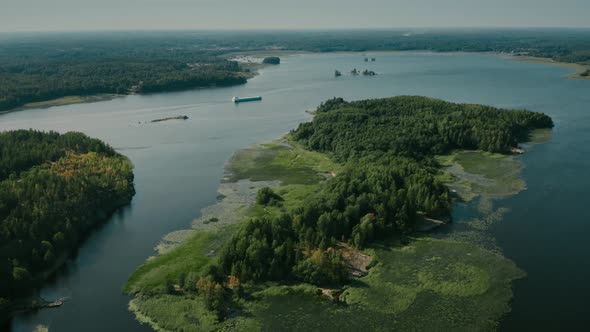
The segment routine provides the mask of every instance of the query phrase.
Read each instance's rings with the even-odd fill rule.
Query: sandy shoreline
[[[97,95],[79,96],[68,96],[36,102],[32,102],[15,108],[3,111],[0,111],[0,115],[8,113],[21,111],[35,109],[43,109],[60,106],[64,106],[78,104],[92,103],[111,100],[128,96],[128,94],[95,94]]]
[[[528,56],[516,56],[507,54],[503,54],[499,53],[499,56],[504,59],[515,61],[521,61],[530,63],[534,63],[560,67],[573,69],[575,72],[571,74],[567,75],[567,78],[574,79],[580,79],[585,80],[590,79],[590,76],[581,76],[580,74],[590,69],[590,66],[574,63],[559,62],[549,58],[544,58]]]

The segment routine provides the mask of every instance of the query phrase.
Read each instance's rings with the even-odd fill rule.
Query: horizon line
[[[466,30],[470,29],[485,30],[590,30],[590,26],[450,26],[446,27],[436,26],[408,26],[406,27],[341,27],[319,28],[158,28],[154,29],[146,28],[99,29],[57,30],[26,30],[0,31],[0,34],[24,34],[79,33],[103,33],[156,32],[278,32],[296,32],[300,31],[307,32],[327,32],[350,31],[401,31],[413,29],[416,30],[436,30],[440,31],[449,30]]]

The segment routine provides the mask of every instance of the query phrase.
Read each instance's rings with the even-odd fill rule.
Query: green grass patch
[[[182,296],[163,294],[153,296],[139,296],[132,300],[129,305],[129,309],[135,313],[139,322],[151,325],[155,330],[162,331],[213,331],[218,329],[218,319],[216,315],[208,310],[203,300],[195,296]]]
[[[188,240],[184,242],[177,248],[169,252],[154,257],[148,260],[136,270],[132,274],[124,287],[124,291],[129,294],[138,293],[150,294],[159,293],[165,293],[168,284],[178,282],[180,277],[192,271],[200,275],[204,268],[214,260],[215,256],[222,245],[234,231],[236,227],[229,227],[221,231],[198,232]]]
[[[513,263],[504,258],[466,243],[428,239],[419,239],[408,246],[390,249],[382,248],[373,250],[373,254],[378,263],[362,281],[370,286],[387,289],[393,294],[398,294],[387,301],[391,304],[382,303],[383,297],[369,288],[359,287],[353,287],[346,292],[348,303],[362,303],[373,302],[375,307],[390,313],[399,313],[406,310],[420,292],[429,291],[442,296],[464,297],[479,296],[486,293],[493,285],[494,280],[500,284],[508,282],[520,275],[519,271]]]
[[[87,96],[68,96],[60,98],[44,101],[28,103],[18,108],[20,109],[37,108],[45,108],[57,106],[61,106],[73,104],[86,103],[102,101],[110,100],[119,97],[123,95],[109,94],[97,94],[99,95]]]
[[[289,211],[301,205],[305,200],[308,197],[319,190],[320,186],[319,183],[314,185],[288,185],[277,188],[276,192],[284,198],[283,205],[287,211]]]
[[[525,182],[519,177],[522,169],[522,164],[514,158],[514,156],[477,151],[457,151],[450,155],[436,157],[437,161],[445,167],[443,174],[439,175],[439,179],[445,183],[464,201],[469,201],[481,195],[490,198],[501,198],[516,194],[526,188]]]
[[[259,145],[237,152],[232,159],[228,168],[230,175],[227,181],[234,182],[244,179],[249,179],[252,181],[267,181],[276,180],[281,181],[283,185],[296,184],[314,184],[325,178],[320,174],[336,172],[339,168],[327,155],[306,150],[297,144],[283,140],[282,141]]]
[[[479,174],[489,179],[495,180],[503,178],[508,173],[516,173],[521,169],[521,165],[511,156],[478,151],[476,152],[462,152],[455,154],[454,161],[460,164],[466,172],[474,174]]]
[[[264,206],[256,204],[250,207],[245,214],[250,217],[267,217],[271,218],[279,215],[284,212],[288,212],[300,206],[308,196],[314,194],[320,187],[320,183],[308,185],[295,184],[280,186],[274,190],[284,199],[280,206]]]

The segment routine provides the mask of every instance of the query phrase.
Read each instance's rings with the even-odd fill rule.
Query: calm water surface
[[[77,254],[40,293],[47,299],[66,297],[69,301],[61,308],[20,315],[8,327],[14,331],[31,331],[40,323],[53,331],[148,331],[148,327],[138,324],[127,308],[129,298],[121,293],[121,288],[132,271],[154,252],[153,248],[164,234],[177,229],[187,228],[202,208],[214,203],[224,164],[236,150],[257,142],[274,139],[311,117],[303,111],[314,108],[321,102],[336,95],[349,99],[382,97],[405,94],[433,96],[453,101],[489,104],[501,107],[525,108],[550,114],[557,123],[551,143],[536,147],[521,158],[526,167],[523,174],[530,190],[496,204],[511,209],[503,221],[497,224],[494,231],[505,254],[528,272],[528,279],[516,282],[513,311],[503,322],[503,330],[557,330],[561,323],[583,327],[590,319],[590,308],[586,301],[590,296],[590,250],[587,245],[590,211],[586,206],[590,200],[590,82],[565,79],[568,69],[499,59],[492,55],[378,54],[376,63],[363,63],[364,56],[357,54],[303,55],[285,58],[280,66],[268,67],[246,85],[237,87],[127,97],[111,101],[31,110],[0,115],[0,130],[31,128],[63,132],[77,130],[106,141],[134,161],[137,193],[131,205],[116,215],[85,242]],[[348,71],[354,68],[375,70],[379,75],[375,77],[333,77],[334,70]],[[263,95],[264,101],[234,105],[228,101],[233,96]],[[144,121],[175,115],[188,115],[191,119],[150,124]]]

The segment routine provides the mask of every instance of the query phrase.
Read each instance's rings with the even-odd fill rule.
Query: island
[[[281,61],[279,57],[274,57],[274,56],[272,57],[267,57],[263,59],[262,63],[265,64],[279,65]]]
[[[174,116],[157,119],[151,120],[150,122],[154,123],[166,121],[173,120],[185,120],[189,119],[189,117],[185,115],[180,115],[178,116]]]
[[[441,330],[493,330],[510,307],[512,281],[523,277],[524,273],[510,260],[478,243],[442,234],[435,236],[417,232],[424,221],[434,221],[443,225],[452,223],[451,214],[454,202],[509,193],[501,190],[513,177],[502,178],[496,167],[504,170],[519,164],[510,153],[518,144],[554,127],[551,118],[543,114],[522,110],[505,110],[483,105],[459,104],[417,95],[349,102],[339,98],[328,100],[318,107],[311,122],[303,123],[282,138],[239,151],[229,162],[226,177],[220,187],[220,200],[193,223],[193,229],[170,234],[159,248],[160,254],[150,259],[133,273],[123,289],[134,297],[129,306],[139,320],[159,330],[177,331],[248,330],[426,330],[435,326]],[[479,177],[486,180],[483,184],[471,182]],[[454,164],[462,173],[451,170]],[[464,189],[460,194],[453,185]]]
[[[128,159],[100,140],[90,138],[81,133],[71,132],[64,134],[31,130],[0,132],[0,322],[4,322],[15,311],[59,306],[63,303],[57,299],[48,300],[27,297],[60,267],[95,227],[106,221],[118,209],[130,203],[135,193],[133,182],[132,164]]]

